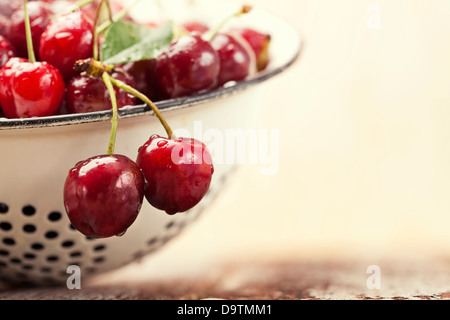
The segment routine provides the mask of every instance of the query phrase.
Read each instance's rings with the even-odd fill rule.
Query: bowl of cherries
[[[162,9],[158,2],[103,0],[0,0],[0,145],[2,162],[0,168],[0,280],[11,283],[55,284],[67,281],[69,266],[78,266],[83,276],[91,276],[121,267],[157,250],[177,235],[206,209],[236,167],[236,163],[218,160],[215,153],[221,147],[217,137],[230,128],[249,128],[264,97],[261,83],[282,72],[295,62],[302,44],[296,32],[282,20],[245,5],[237,6],[217,1],[181,1],[170,5],[174,10]],[[213,147],[207,142],[216,136]]]

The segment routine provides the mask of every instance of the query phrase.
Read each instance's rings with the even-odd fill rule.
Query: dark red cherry
[[[40,41],[39,54],[41,59],[48,62],[58,68],[66,81],[80,73],[73,69],[74,65],[77,60],[85,59],[92,56],[93,34],[93,23],[91,19],[86,16],[80,11],[76,11],[62,15],[51,21],[42,35]]]
[[[214,170],[211,157],[205,145],[198,140],[185,138],[170,139],[154,135],[139,149],[136,162],[144,175],[146,186],[145,197],[151,205],[169,214],[173,214],[186,211],[198,204],[207,192],[209,188]]]
[[[133,80],[135,84],[134,88],[148,97],[151,101],[157,101],[161,99],[157,85],[156,76],[155,77],[156,72],[157,60],[155,59],[149,59],[147,60],[143,60],[132,62],[127,63],[121,66],[121,67]]]
[[[0,35],[7,37],[7,34],[9,22],[8,18],[2,15],[0,15]]]
[[[73,78],[67,83],[66,98],[65,100],[68,113],[81,113],[113,109],[109,93],[104,83],[101,78],[96,78],[79,75]],[[136,101],[135,97],[129,94],[124,90],[114,86],[118,108],[131,105],[135,105]],[[133,80],[121,73],[115,72],[111,76],[126,83],[131,86],[135,86]]]
[[[52,18],[53,12],[51,8],[47,3],[40,1],[31,1],[27,3],[27,8],[30,21],[32,40],[36,57],[38,58],[39,54],[39,44],[41,35],[44,31]],[[18,8],[11,16],[8,28],[8,38],[10,42],[16,49],[19,56],[23,57],[27,57],[27,46],[24,19],[24,12],[23,7]]]
[[[192,33],[192,34],[182,36],[174,40],[165,51],[162,52],[158,58],[158,63],[156,72],[159,88],[164,95],[169,98],[178,97],[212,89],[217,87],[220,68],[220,64],[219,57],[217,53],[208,41],[203,40],[199,34]]]
[[[260,71],[266,68],[268,64],[270,59],[269,52],[269,48],[271,40],[271,36],[269,34],[258,31],[254,29],[248,28],[243,28],[233,30],[238,33],[245,39],[246,39],[252,48],[255,54],[257,62],[257,70]]]
[[[6,38],[1,35],[0,36],[0,68],[12,57],[18,56],[17,55],[15,51],[15,50],[11,45],[6,39]]]
[[[27,59],[14,57],[9,59],[6,63],[0,70],[0,104],[6,117],[11,118],[37,117],[55,115],[60,107],[63,100],[65,89],[65,85],[62,77],[56,68],[45,62],[29,62]]]
[[[256,70],[255,56],[250,46],[243,38],[236,34],[228,33],[217,33],[211,41],[212,46],[218,53],[220,61],[219,85],[223,85],[230,81],[238,81],[243,80],[248,76],[254,74]]]
[[[123,155],[117,154],[113,155],[103,155],[92,157],[75,165],[68,173],[64,186],[64,206],[70,221],[75,228],[87,236],[94,238],[103,238],[124,234],[133,223],[137,217],[142,205],[144,194],[144,179],[135,162]]]

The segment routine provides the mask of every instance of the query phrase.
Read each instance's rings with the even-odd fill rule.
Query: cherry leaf
[[[174,36],[173,24],[170,21],[157,28],[140,25],[132,22],[120,20],[112,24],[106,32],[104,40],[100,48],[100,55],[101,61],[105,64],[121,64],[134,61],[146,60],[154,58],[165,48],[169,45]]]

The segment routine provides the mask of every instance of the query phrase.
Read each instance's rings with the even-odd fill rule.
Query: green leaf
[[[174,37],[174,32],[172,23],[168,22],[157,28],[149,27],[126,21],[119,20],[110,26],[105,35],[105,39],[100,48],[100,53],[101,61],[105,64],[120,64],[128,62],[151,59],[156,57],[160,53],[162,49],[166,48]]]

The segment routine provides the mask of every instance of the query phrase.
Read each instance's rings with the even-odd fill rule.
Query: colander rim
[[[260,72],[255,76],[241,81],[232,83],[231,85],[185,97],[156,101],[155,104],[161,111],[165,111],[193,106],[202,103],[225,97],[261,83],[281,73],[295,62],[300,54],[300,45],[292,58],[282,65],[271,70]],[[17,119],[0,118],[0,130],[14,130],[71,125],[104,121],[110,120],[112,116],[112,110],[105,110],[86,113],[68,114],[41,117],[37,117]],[[119,117],[126,118],[141,116],[152,112],[150,107],[146,104],[138,104],[133,106],[126,106],[119,109]]]

